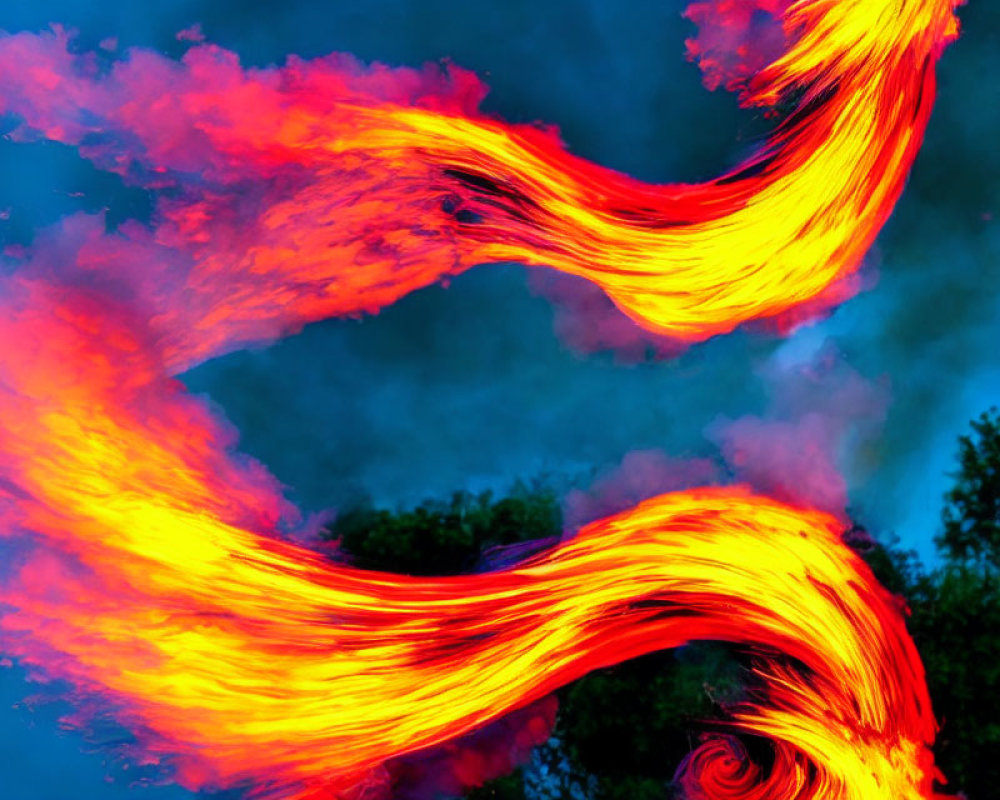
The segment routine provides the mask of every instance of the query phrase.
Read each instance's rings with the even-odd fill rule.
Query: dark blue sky
[[[716,457],[717,449],[704,433],[720,416],[794,419],[832,410],[811,394],[790,408],[775,409],[785,370],[832,346],[848,370],[889,390],[884,424],[861,415],[840,451],[854,513],[880,537],[892,534],[929,557],[955,445],[969,418],[1000,399],[1000,155],[996,147],[1000,115],[1000,8],[975,0],[961,14],[968,30],[941,62],[939,101],[908,189],[871,257],[879,276],[874,287],[787,341],[744,331],[700,345],[675,360],[625,364],[608,353],[584,357],[569,350],[552,332],[553,308],[530,291],[521,267],[486,267],[409,297],[374,318],[320,323],[267,349],[232,355],[205,365],[184,376],[192,390],[208,393],[243,433],[243,447],[267,463],[308,511],[350,502],[362,492],[391,505],[465,489],[498,488],[545,473],[582,480],[617,464],[630,450],[657,448],[677,457]],[[542,120],[557,124],[572,151],[650,181],[697,180],[713,176],[745,154],[762,128],[760,118],[737,110],[733,96],[703,90],[697,70],[683,59],[683,38],[691,32],[678,1],[571,0],[300,2],[292,0],[179,0],[172,2],[9,0],[0,9],[0,30],[37,30],[54,21],[78,28],[84,46],[117,35],[121,46],[144,45],[179,54],[174,32],[200,21],[208,39],[238,52],[247,64],[268,64],[294,53],[309,57],[340,50],[392,64],[415,64],[444,57],[482,73],[492,88],[486,108],[514,121]],[[14,702],[35,691],[17,669],[0,669],[0,799],[62,800],[66,797],[178,799],[191,795],[173,787],[131,787],[127,773],[108,784],[101,755],[83,755],[78,737],[57,732],[56,708],[12,709]],[[112,219],[148,213],[150,198],[96,172],[67,147],[0,143],[1,242],[28,241],[34,228],[71,211],[109,207]]]

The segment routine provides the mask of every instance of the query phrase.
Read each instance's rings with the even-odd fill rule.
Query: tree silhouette
[[[970,423],[974,433],[959,437],[959,470],[955,477],[955,484],[946,496],[946,504],[943,512],[944,532],[936,541],[953,564],[964,564],[994,571],[1000,570],[1000,414],[996,408],[992,408]]]

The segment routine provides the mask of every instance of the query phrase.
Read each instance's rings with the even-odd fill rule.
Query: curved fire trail
[[[934,96],[934,63],[957,31],[951,0],[811,0],[790,5],[783,20],[790,47],[746,84],[746,104],[783,103],[795,109],[755,156],[729,174],[702,185],[649,186],[566,154],[553,134],[498,122],[475,111],[486,87],[463,69],[364,70],[347,57],[289,61],[282,69],[242,70],[233,54],[211,46],[193,47],[179,64],[148,51],[131,50],[128,59],[106,67],[92,54],[70,54],[65,33],[12,36],[0,41],[0,74],[11,77],[0,91],[0,108],[23,117],[21,133],[77,144],[82,154],[133,182],[173,190],[161,199],[155,232],[123,231],[128,244],[170,251],[143,253],[143,292],[167,361],[176,370],[249,341],[259,341],[326,316],[379,309],[415,289],[483,262],[506,261],[548,265],[593,281],[642,326],[692,342],[726,331],[749,319],[797,314],[842,300],[852,291],[851,276],[895,202],[921,141]],[[693,5],[688,14],[734,37],[750,5],[780,12],[784,0],[717,0]],[[713,48],[716,37],[704,35],[688,44],[713,82],[726,74]],[[93,257],[86,269],[109,268],[120,281],[121,267]]]
[[[753,651],[762,689],[733,715],[733,731],[770,738],[776,756],[768,769],[743,762],[735,737],[710,738],[687,762],[682,780],[692,798],[831,798],[856,800],[933,798],[933,720],[920,663],[895,602],[840,539],[837,520],[733,489],[669,494],[587,527],[557,549],[511,569],[485,575],[429,580],[355,571],[277,537],[296,519],[267,470],[230,452],[236,438],[170,375],[209,356],[284,333],[323,316],[375,310],[414,289],[479,262],[505,259],[552,266],[593,280],[644,327],[692,340],[845,296],[851,273],[894,204],[920,141],[933,98],[934,62],[957,31],[950,0],[757,0],[756,7],[782,15],[788,50],[745,82],[745,102],[793,109],[758,155],[735,172],[701,186],[649,187],[574,158],[549,133],[501,124],[475,112],[483,88],[469,73],[361,69],[343,57],[291,62],[281,69],[243,70],[229,52],[195,46],[180,64],[138,49],[114,65],[68,51],[64,33],[0,37],[0,108],[22,118],[20,131],[78,145],[82,154],[136,183],[163,190],[151,228],[132,223],[107,234],[99,220],[75,218],[46,234],[0,288],[0,533],[33,541],[1,589],[3,650],[113,705],[147,754],[170,756],[178,781],[192,788],[246,785],[282,798],[356,797],[385,789],[385,761],[452,740],[602,665],[696,639],[727,639]],[[749,4],[720,0],[691,7],[692,18],[738,27]],[[710,78],[724,74],[708,37],[691,44]]]

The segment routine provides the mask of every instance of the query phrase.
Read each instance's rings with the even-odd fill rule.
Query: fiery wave
[[[44,236],[0,291],[0,532],[36,542],[1,589],[3,650],[114,703],[147,752],[171,756],[180,782],[192,788],[246,785],[283,798],[349,797],[377,790],[384,761],[451,740],[599,666],[695,639],[723,639],[752,649],[763,689],[733,714],[733,729],[773,740],[775,761],[768,771],[741,762],[736,738],[710,738],[686,763],[682,780],[691,798],[931,798],[934,723],[919,661],[895,603],[840,539],[837,520],[733,489],[670,494],[589,526],[554,551],[500,573],[430,580],[353,571],[278,537],[296,518],[265,468],[230,452],[236,438],[170,375],[211,355],[286,332],[318,317],[376,309],[421,286],[479,262],[501,260],[550,265],[594,281],[643,326],[692,340],[843,295],[847,280],[893,205],[918,146],[932,102],[935,59],[957,31],[950,0],[758,1],[754,7],[782,14],[787,51],[744,82],[745,102],[795,107],[758,155],[734,172],[701,186],[650,187],[567,155],[548,132],[502,124],[475,112],[483,87],[465,71],[362,70],[344,58],[292,61],[281,69],[245,70],[219,47],[195,46],[179,64],[140,49],[110,66],[68,51],[65,33],[0,38],[0,108],[23,118],[20,130],[75,144],[98,164],[163,193],[151,228],[131,223],[110,234],[94,219],[74,218]],[[693,5],[691,16],[737,24],[748,4],[721,0]],[[720,67],[705,39],[690,44],[712,79]]]
[[[211,45],[193,47],[179,64],[143,49],[130,51],[128,59],[103,67],[93,54],[70,54],[65,32],[0,39],[0,74],[18,77],[0,90],[0,109],[22,116],[21,135],[39,135],[79,145],[82,154],[144,186],[179,189],[161,200],[155,232],[122,231],[127,244],[169,251],[143,254],[145,289],[169,362],[178,370],[210,355],[331,315],[376,310],[419,287],[479,263],[506,261],[548,265],[595,282],[629,315],[649,329],[691,341],[728,331],[748,319],[796,314],[841,300],[852,291],[851,276],[898,197],[920,143],[934,96],[934,63],[957,31],[951,0],[807,0],[786,8],[782,25],[791,45],[745,85],[745,104],[784,104],[793,110],[755,156],[732,172],[701,185],[649,186],[574,157],[562,149],[554,133],[488,119],[475,110],[486,90],[474,75],[457,68],[414,70],[362,69],[346,56],[290,61],[281,69],[242,69],[233,54]],[[787,2],[718,0],[693,5],[690,16],[725,30],[754,6],[779,12]],[[722,78],[712,38],[688,43],[713,83]]]

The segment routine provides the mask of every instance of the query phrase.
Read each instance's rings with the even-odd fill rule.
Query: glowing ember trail
[[[245,785],[280,798],[367,797],[390,793],[385,762],[456,738],[598,667],[696,639],[733,641],[755,653],[760,690],[732,715],[732,730],[772,740],[775,762],[768,769],[747,763],[735,735],[707,739],[685,764],[681,779],[691,798],[891,800],[933,798],[933,720],[920,663],[895,601],[844,544],[835,518],[731,489],[666,495],[587,527],[556,549],[506,571],[433,580],[356,571],[280,538],[297,520],[266,469],[230,451],[236,437],[170,375],[209,356],[288,332],[323,316],[374,310],[421,286],[485,260],[547,264],[594,281],[643,326],[695,341],[746,321],[844,297],[846,281],[892,207],[920,142],[933,97],[934,61],[957,31],[950,0],[758,1],[755,6],[782,15],[788,49],[747,81],[745,102],[795,106],[759,154],[735,172],[702,186],[649,187],[573,158],[548,134],[478,116],[482,87],[470,74],[360,68],[346,59],[291,60],[282,69],[242,70],[232,55],[212,46],[194,46],[180,64],[140,49],[105,69],[94,56],[70,54],[64,33],[0,37],[0,108],[24,119],[20,131],[75,144],[95,163],[163,193],[151,229],[132,222],[106,234],[101,221],[80,216],[45,234],[0,287],[0,532],[27,544],[1,588],[3,650],[113,707],[146,754],[169,757],[179,782],[193,789]],[[692,6],[693,19],[738,26],[748,4],[721,0]],[[712,81],[726,74],[707,37],[690,44]]]

